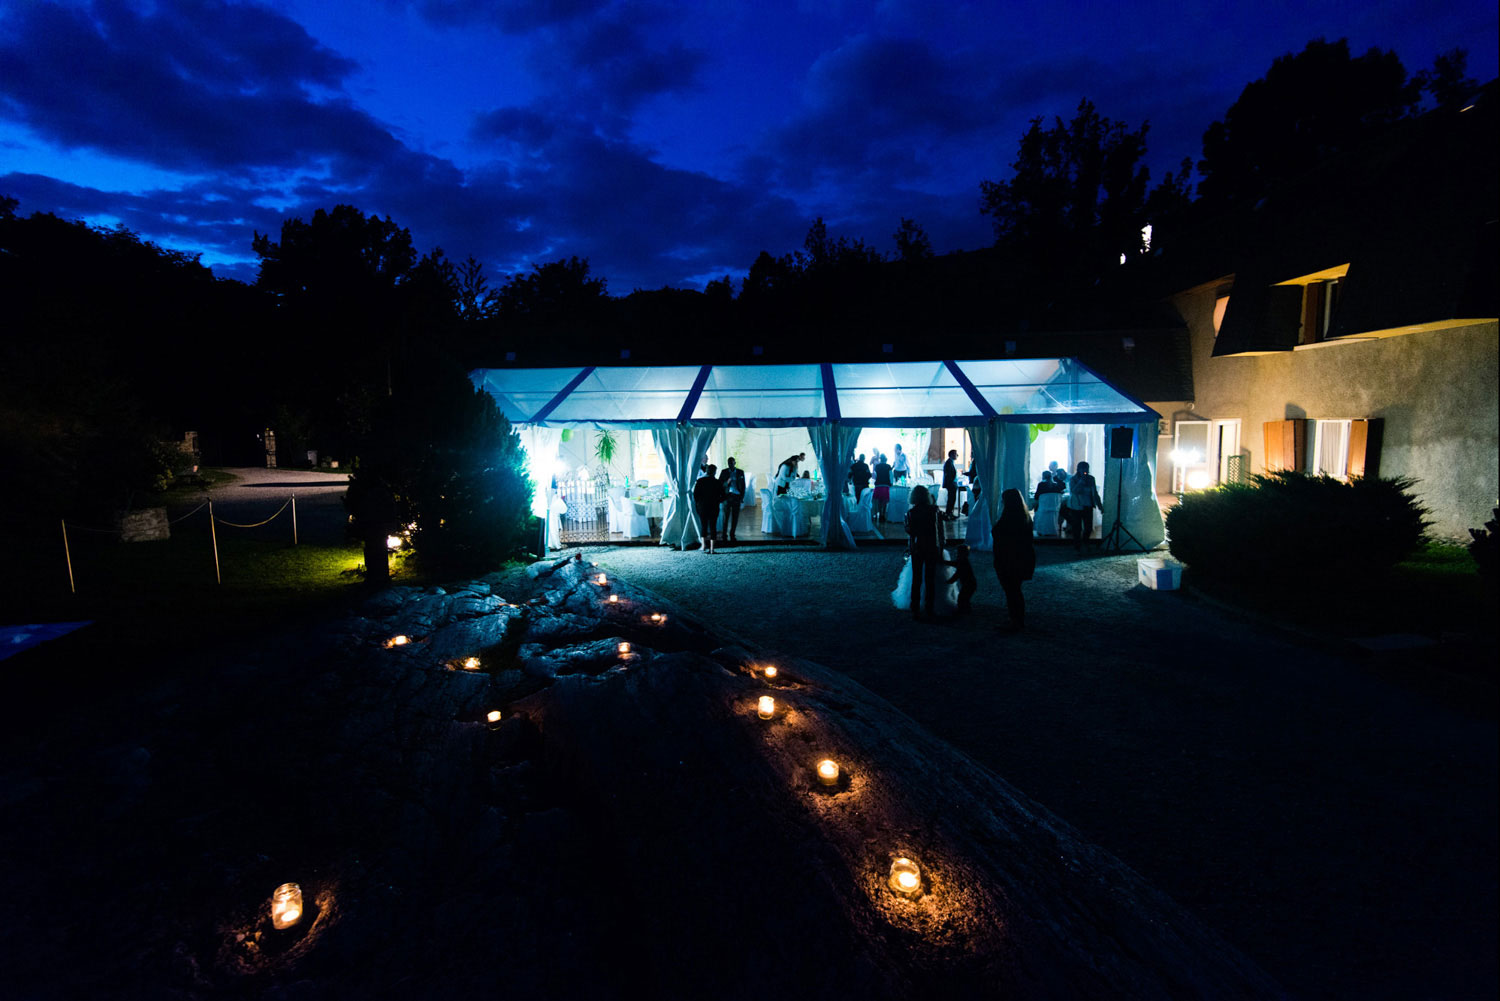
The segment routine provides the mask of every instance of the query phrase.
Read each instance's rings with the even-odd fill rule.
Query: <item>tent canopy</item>
[[[1074,358],[916,362],[671,366],[624,366],[530,369],[478,369],[470,374],[475,385],[490,392],[502,413],[514,424],[658,429],[676,425],[704,427],[769,427],[814,426],[833,422],[866,427],[961,427],[996,421],[1034,423],[1137,423],[1158,418],[1156,412],[1118,390]]]

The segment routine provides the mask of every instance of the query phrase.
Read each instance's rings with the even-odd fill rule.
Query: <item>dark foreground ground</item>
[[[443,670],[440,642],[395,654],[375,642],[398,627],[421,637],[436,627],[395,591],[355,617],[229,649],[207,647],[166,682],[91,689],[99,665],[70,665],[68,637],[3,662],[27,697],[10,704],[0,757],[0,852],[11,864],[0,944],[1,994],[27,998],[572,996],[631,997],[631,964],[670,971],[675,944],[654,932],[678,930],[702,891],[673,856],[689,844],[713,857],[728,842],[688,837],[703,815],[723,815],[745,777],[699,769],[667,782],[674,810],[702,799],[677,826],[619,804],[619,795],[655,796],[661,777],[710,757],[711,743],[685,744],[679,761],[667,761],[650,728],[601,742],[597,727],[575,728],[575,745],[602,750],[611,768],[564,767],[527,744],[526,726],[486,732],[482,711],[536,697],[538,670],[479,675]],[[747,547],[711,557],[646,548],[606,550],[591,558],[761,655],[814,660],[861,683],[1122,860],[1258,963],[1296,997],[1491,998],[1496,990],[1496,730],[1491,705],[1473,710],[1376,672],[1369,660],[1270,631],[1179,593],[1152,593],[1135,585],[1132,557],[1080,559],[1049,549],[1029,590],[1031,630],[1016,637],[994,634],[998,594],[985,578],[973,619],[920,625],[886,605],[901,551],[877,546],[846,554]],[[755,972],[760,937],[807,924],[794,891],[756,908],[757,853],[737,850],[722,868],[692,861],[701,873],[736,872],[739,926],[704,930],[740,942],[726,961]],[[524,662],[505,625],[538,585],[512,571],[454,600],[455,627],[505,665]],[[308,887],[318,934],[299,939],[266,938],[257,916],[270,887],[294,877]],[[593,775],[587,799],[632,820],[608,836],[569,799]],[[151,649],[126,649],[110,658],[118,673],[157,676]],[[921,981],[855,972],[895,997],[923,997]],[[823,705],[852,719],[871,715],[853,695]],[[793,998],[804,986],[758,974],[752,982]],[[658,863],[677,874],[661,883],[648,875]],[[642,754],[653,770],[638,774],[628,766]],[[943,823],[941,807],[914,830]]]

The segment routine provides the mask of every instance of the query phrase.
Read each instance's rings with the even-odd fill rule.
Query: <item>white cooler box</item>
[[[1137,561],[1139,582],[1150,589],[1157,590],[1175,590],[1180,587],[1182,567],[1180,563],[1159,558],[1141,559]]]

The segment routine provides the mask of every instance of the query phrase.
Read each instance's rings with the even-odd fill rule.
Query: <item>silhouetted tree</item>
[[[1300,52],[1276,58],[1264,77],[1247,84],[1222,120],[1213,122],[1204,134],[1198,195],[1208,209],[1255,202],[1279,182],[1302,173],[1330,155],[1350,149],[1417,109],[1425,79],[1410,78],[1395,52],[1373,48],[1361,56],[1351,58],[1346,38],[1331,43],[1316,38]],[[1451,81],[1453,64],[1445,62],[1444,81]]]
[[[897,230],[893,235],[899,259],[910,263],[932,258],[934,253],[929,239],[922,227],[913,220],[903,217]]]
[[[1093,103],[1084,99],[1070,123],[1055,117],[1052,127],[1044,127],[1042,118],[1034,118],[1021,140],[1010,180],[981,182],[981,210],[992,219],[998,244],[1022,252],[1025,259],[1050,281],[1072,282],[1096,275],[1123,253],[1139,251],[1146,214],[1148,171],[1140,162],[1145,152],[1147,124],[1135,130],[1099,114]]]
[[[1466,75],[1468,53],[1465,49],[1456,48],[1436,56],[1432,69],[1422,71],[1416,76],[1423,90],[1430,94],[1438,108],[1456,109],[1462,107],[1467,98],[1478,89],[1479,83]]]

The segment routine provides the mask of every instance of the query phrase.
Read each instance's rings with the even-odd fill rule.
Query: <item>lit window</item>
[[[1215,336],[1217,336],[1222,326],[1229,299],[1228,295],[1216,297],[1213,314],[1213,328]]]
[[[1314,474],[1331,476],[1340,479],[1347,479],[1351,420],[1316,420],[1314,424]]]

